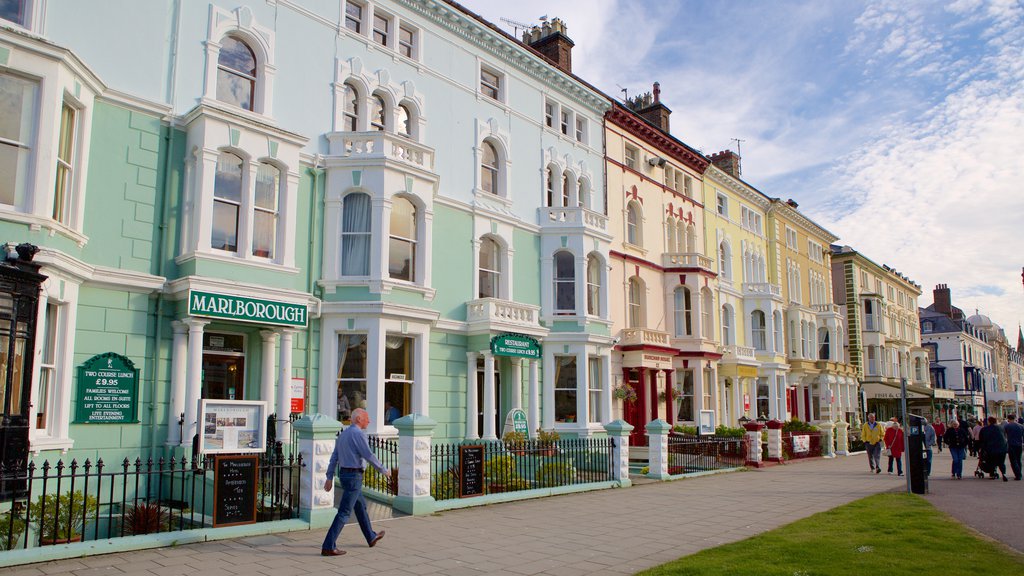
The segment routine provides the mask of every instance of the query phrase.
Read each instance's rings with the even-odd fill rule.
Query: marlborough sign
[[[231,295],[219,294],[190,290],[188,298],[188,315],[221,318],[265,324],[306,327],[307,323],[307,309],[305,305],[300,305]]]
[[[524,357],[525,358],[541,358],[541,349],[540,345],[536,339],[530,336],[519,334],[508,333],[493,337],[490,342],[491,352],[496,356]]]

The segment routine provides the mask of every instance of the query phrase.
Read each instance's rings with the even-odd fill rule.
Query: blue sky
[[[672,134],[707,154],[733,147],[732,138],[742,138],[743,178],[769,196],[796,199],[802,211],[874,261],[897,269],[922,285],[921,306],[930,305],[935,284],[949,284],[955,304],[971,315],[977,309],[1003,327],[1015,345],[1018,326],[1024,319],[1024,292],[1020,273],[1024,262],[1024,4],[1021,0],[893,1],[773,1],[523,0],[465,0],[466,6],[500,25],[500,16],[531,24],[543,15],[565,19],[573,42],[573,71],[610,95],[621,96],[621,86],[632,95],[650,90],[656,80],[662,85],[662,99],[672,110]]]

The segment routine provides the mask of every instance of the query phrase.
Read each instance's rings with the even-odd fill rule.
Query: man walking
[[[945,426],[940,418],[936,417],[934,421],[933,427],[936,437],[936,443],[939,454],[943,449],[943,438],[946,430]]]
[[[1019,482],[1022,478],[1022,447],[1024,447],[1024,426],[1018,423],[1014,414],[1011,414],[1006,417],[1006,421],[1002,427],[1007,438],[1009,463],[1015,479]]]
[[[867,416],[867,421],[862,424],[861,433],[861,438],[865,444],[865,448],[869,461],[870,470],[877,474],[880,473],[880,459],[882,442],[884,437],[884,427],[876,421],[876,415],[870,412]]]
[[[932,447],[936,445],[937,441],[937,433],[933,426],[925,419],[923,428],[925,453],[924,471],[926,477],[930,476],[932,465],[933,451]]]
[[[1002,481],[1007,482],[1005,461],[1007,452],[1007,438],[1002,428],[997,425],[997,418],[990,416],[987,421],[987,425],[983,427],[979,433],[979,441],[982,457],[986,464],[985,468],[992,479],[998,478],[997,469],[1002,476]]]
[[[322,546],[321,556],[340,556],[346,552],[336,548],[336,541],[354,509],[362,533],[370,548],[374,547],[385,534],[385,531],[375,532],[372,527],[362,492],[364,460],[372,466],[386,478],[390,478],[390,471],[382,465],[369,448],[368,442],[364,432],[370,421],[368,413],[363,408],[357,408],[351,413],[352,424],[338,435],[326,474],[325,490],[331,492],[334,483],[333,479],[336,467],[339,471],[338,477],[343,493],[338,507],[338,511],[329,529]]]

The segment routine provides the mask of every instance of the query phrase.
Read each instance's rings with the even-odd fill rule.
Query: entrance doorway
[[[644,410],[647,394],[642,381],[643,373],[640,369],[625,369],[626,382],[636,393],[635,401],[623,400],[623,419],[635,428],[630,432],[629,442],[630,446],[646,446]]]
[[[245,399],[245,369],[244,336],[235,334],[204,333],[203,338],[204,344],[202,386],[202,398],[218,400],[238,400]]]
[[[484,363],[483,359],[478,359],[477,366],[477,421],[478,431],[482,436],[484,428],[484,390],[485,378]],[[500,373],[497,360],[494,365],[494,387],[493,391],[495,400],[494,429],[497,436],[501,436],[501,423],[500,415],[504,413],[500,381]]]

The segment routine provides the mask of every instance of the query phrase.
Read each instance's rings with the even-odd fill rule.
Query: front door
[[[244,399],[244,357],[236,356],[230,356],[205,353],[203,357],[203,369],[202,398],[206,399],[227,400],[239,400]]]
[[[623,417],[626,422],[633,426],[629,439],[629,444],[633,446],[645,446],[646,442],[644,414],[644,408],[647,396],[643,384],[642,370],[629,368],[626,372],[627,384],[633,388],[636,393],[635,401],[623,400]]]

